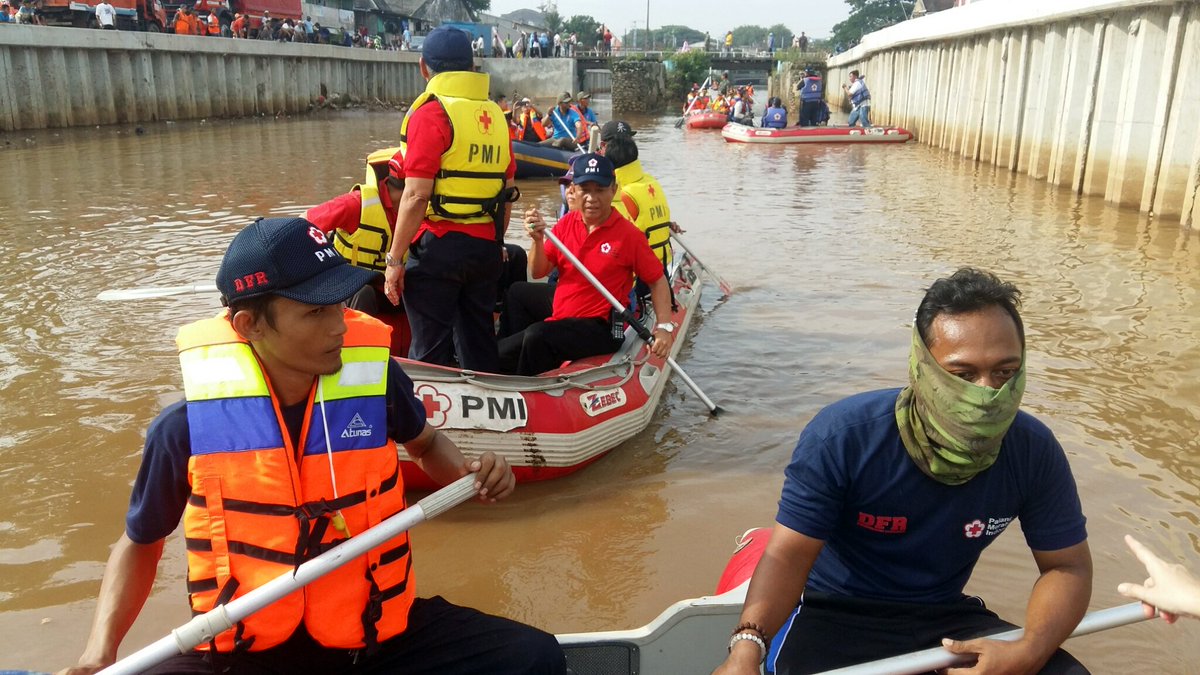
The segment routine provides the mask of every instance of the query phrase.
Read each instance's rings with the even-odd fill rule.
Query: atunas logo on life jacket
[[[341,434],[341,438],[370,437],[373,432],[373,428],[365,423],[360,414],[356,413]]]

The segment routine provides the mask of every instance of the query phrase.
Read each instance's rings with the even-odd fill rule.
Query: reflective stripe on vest
[[[314,389],[309,395],[298,454],[283,421],[283,414],[252,348],[235,333],[225,315],[184,326],[177,337],[185,388],[191,448],[188,470],[190,493],[183,518],[188,565],[188,592],[193,612],[199,613],[261,586],[347,538],[332,526],[332,516],[340,510],[350,535],[359,534],[406,507],[395,445],[388,437],[386,404],[389,328],[368,316],[346,309],[347,329],[339,372],[319,378],[324,411]],[[212,641],[218,651],[263,650],[284,642],[301,623],[317,642],[329,648],[352,649],[368,647],[404,631],[414,592],[407,535],[401,535],[254,614]],[[329,463],[336,474],[336,498]],[[327,428],[330,457],[325,456]]]
[[[647,236],[650,246],[666,268],[672,260],[672,252],[670,244],[670,210],[664,193],[658,181],[643,171],[640,161],[636,160],[615,170],[616,179],[620,189],[613,204],[626,218],[630,218]],[[637,219],[631,217],[621,200],[622,193],[633,199],[638,208]]]
[[[460,223],[494,223],[495,214],[502,213],[506,172],[511,161],[511,142],[507,134],[504,116],[498,105],[488,99],[489,76],[481,73],[465,72],[447,72],[435,75],[427,84],[425,92],[413,103],[401,126],[401,148],[407,154],[407,129],[413,111],[428,103],[435,102],[443,107],[449,120],[452,140],[449,148],[443,153],[426,214],[429,220],[448,220]]]
[[[354,265],[378,271],[386,271],[385,255],[390,249],[392,230],[379,196],[379,189],[372,170],[368,169],[369,182],[357,185],[352,189],[360,192],[361,202],[359,225],[355,232],[348,234],[338,228],[333,232],[334,248]]]

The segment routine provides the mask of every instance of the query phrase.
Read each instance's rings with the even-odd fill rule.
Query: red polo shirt
[[[434,179],[441,166],[442,155],[451,147],[452,135],[449,119],[443,107],[435,102],[429,102],[412,111],[406,133],[408,141],[404,161],[406,177]],[[496,234],[493,228],[476,224],[465,224],[448,221],[433,221],[425,218],[416,233],[413,240],[419,239],[425,231],[432,231],[438,238],[449,232],[460,232],[484,239],[495,240]],[[510,146],[510,163],[506,170],[506,178],[512,180],[515,175],[515,155],[512,155]]]
[[[341,195],[329,201],[311,208],[306,213],[306,218],[328,235],[338,228],[348,235],[356,231],[361,221],[361,194],[358,190]],[[386,186],[378,194],[389,224],[394,230],[397,213],[395,207],[391,202]]]
[[[628,297],[636,277],[651,285],[664,275],[663,265],[649,246],[646,235],[635,225],[614,209],[608,219],[589,234],[579,211],[568,212],[554,227],[553,232],[561,241],[618,301]],[[608,318],[611,305],[571,263],[552,242],[546,239],[545,249],[548,260],[561,271],[554,295],[552,320],[567,318]]]

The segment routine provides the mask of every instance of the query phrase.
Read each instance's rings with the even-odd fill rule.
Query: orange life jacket
[[[193,613],[205,612],[293,570],[301,563],[406,508],[395,443],[387,435],[386,388],[391,328],[359,312],[345,309],[347,325],[340,372],[318,378],[310,394],[298,445],[293,444],[273,389],[251,347],[232,328],[226,314],[184,326],[176,337],[185,386],[191,447],[187,474],[191,491],[183,518],[188,564],[188,594]],[[407,534],[402,534],[252,615],[205,646],[223,652],[266,649],[284,642],[301,624],[324,647],[342,649],[368,648],[404,631],[415,592]]]
[[[516,127],[516,134],[515,138],[519,140],[525,140],[526,128],[531,126],[539,140],[545,140],[547,137],[547,133],[542,124],[540,119],[532,119],[532,113],[527,110],[522,112]]]

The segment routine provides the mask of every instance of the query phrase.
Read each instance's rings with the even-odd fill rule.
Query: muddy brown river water
[[[710,285],[679,363],[729,413],[713,420],[687,388],[673,382],[647,432],[572,477],[524,486],[500,506],[464,506],[413,531],[418,590],[518,618],[556,632],[626,628],[644,624],[675,600],[711,593],[739,532],[771,522],[786,461],[800,429],[822,406],[854,392],[904,383],[911,317],[925,285],[965,263],[991,269],[1023,287],[1030,371],[1025,407],[1051,425],[1069,454],[1085,508],[1096,569],[1092,609],[1125,603],[1114,586],[1145,576],[1120,539],[1131,531],[1167,557],[1200,567],[1200,233],[923,146],[761,147],[726,145],[716,132],[680,131],[666,118],[634,118],[644,165],[661,180],[690,245],[736,288],[726,301]],[[119,534],[147,423],[182,391],[172,342],[178,325],[216,311],[216,299],[208,295],[100,304],[95,293],[108,288],[211,282],[230,236],[256,215],[297,213],[354,185],[367,152],[398,142],[397,114],[352,112],[295,119],[150,125],[140,135],[125,127],[0,136],[0,230],[6,243],[0,283],[0,668],[53,669],[72,663],[82,648],[108,548]],[[1200,622],[1152,622],[1077,640],[1070,647],[1096,673],[1200,673]],[[1014,531],[987,550],[968,589],[1018,623],[1036,570],[1021,535]],[[187,619],[183,549],[178,533],[169,542],[152,598],[124,646],[126,654]],[[558,192],[554,182],[524,183],[524,200],[550,212]]]

